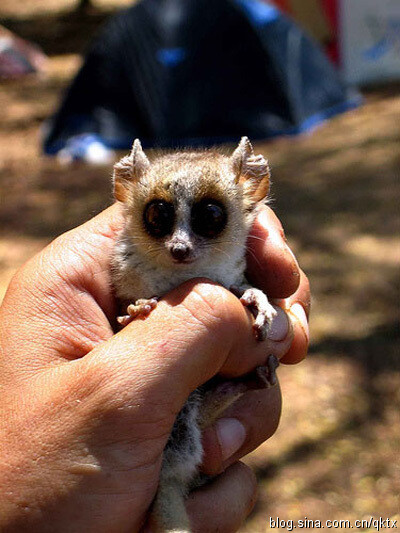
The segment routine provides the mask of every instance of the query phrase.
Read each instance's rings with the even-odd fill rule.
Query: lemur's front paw
[[[261,290],[253,288],[246,288],[243,293],[240,288],[232,287],[231,290],[237,295],[244,306],[248,307],[255,317],[255,321],[253,327],[254,335],[258,341],[262,341],[266,339],[271,322],[277,313],[273,306],[269,302],[267,297]]]
[[[124,327],[136,318],[143,318],[147,317],[156,306],[158,301],[157,298],[153,298],[149,299],[139,299],[133,304],[127,305],[127,314],[117,317],[117,322]]]

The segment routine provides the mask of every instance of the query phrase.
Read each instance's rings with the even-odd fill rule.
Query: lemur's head
[[[135,140],[131,153],[119,161],[114,167],[113,181],[115,198],[124,204],[127,217],[127,231],[137,250],[151,261],[168,266],[176,264],[181,269],[195,262],[222,262],[230,259],[234,246],[244,247],[250,227],[254,219],[257,205],[266,199],[269,189],[269,165],[262,155],[255,156],[248,137],[243,137],[233,154],[229,157],[214,151],[200,151],[178,152],[161,156],[150,162],[142,149],[139,139]]]

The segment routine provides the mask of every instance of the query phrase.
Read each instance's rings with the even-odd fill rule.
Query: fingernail
[[[285,312],[280,307],[274,306],[275,310],[277,311],[277,315],[273,319],[269,327],[267,335],[267,339],[274,341],[281,341],[285,340],[289,333],[290,324],[287,316]]]
[[[224,461],[231,457],[243,444],[246,438],[246,431],[243,425],[235,418],[223,418],[216,421],[215,427],[221,450],[222,458]]]
[[[309,338],[309,327],[307,317],[305,311],[303,307],[300,303],[296,303],[291,306],[291,307],[289,312],[295,316],[303,330],[307,338]]]

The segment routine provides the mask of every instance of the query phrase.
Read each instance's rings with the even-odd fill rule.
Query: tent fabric
[[[237,139],[244,134],[256,140],[283,134],[295,134],[313,127],[321,120],[359,104],[357,97],[349,96],[336,71],[315,43],[291,20],[270,4],[257,0],[143,0],[113,17],[101,31],[90,47],[83,65],[69,89],[59,110],[48,123],[44,146],[46,153],[55,154],[66,145],[71,137],[92,134],[111,149],[128,149],[134,138],[139,137],[144,146],[166,147],[213,144]]]

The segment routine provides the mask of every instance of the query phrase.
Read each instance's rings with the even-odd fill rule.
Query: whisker
[[[247,249],[247,253],[255,260],[259,267],[263,267],[262,266],[260,261],[255,254],[251,249]]]
[[[265,238],[263,238],[250,234],[248,235],[248,239],[252,239],[259,240],[263,242],[265,241]]]
[[[224,250],[214,245],[215,250],[219,251],[219,252],[224,254],[229,258],[227,259],[231,259],[231,255],[230,255]]]

